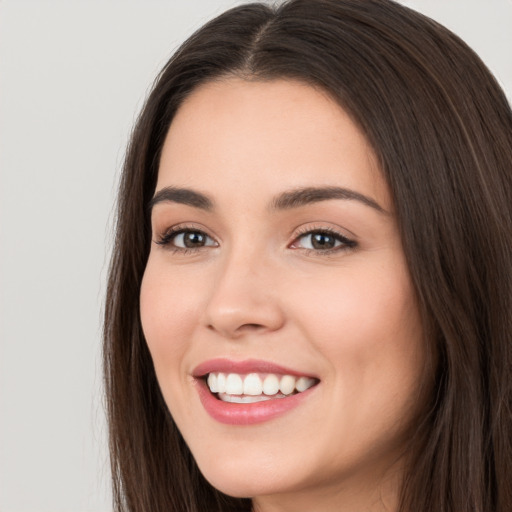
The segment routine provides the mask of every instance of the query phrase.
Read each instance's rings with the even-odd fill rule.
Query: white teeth
[[[287,375],[285,375],[281,378],[279,386],[280,390],[283,394],[288,395],[292,393],[294,391],[295,387],[296,380],[293,376]]]
[[[220,393],[225,393],[226,391],[226,379],[225,374],[221,373],[220,372],[217,376],[217,392]]]
[[[303,392],[310,388],[316,383],[316,379],[303,376],[297,377],[290,375],[285,375],[267,374],[263,377],[256,373],[251,373],[244,376],[239,374],[233,373],[226,374],[221,372],[209,373],[206,381],[211,392],[223,395],[222,399],[225,401],[234,401],[237,403],[250,403],[268,399],[265,397],[280,398],[298,392]],[[235,401],[225,397],[224,395],[231,397],[238,397]]]
[[[217,393],[219,390],[217,384],[217,377],[214,373],[210,373],[208,376],[207,383],[209,388],[212,393]]]
[[[296,388],[298,392],[302,392],[308,389],[314,385],[315,381],[314,379],[306,377],[301,377],[297,380],[296,384]]]
[[[243,394],[243,383],[242,379],[240,375],[231,373],[227,375],[226,382],[226,393],[232,395],[239,395]]]
[[[266,395],[274,395],[278,393],[279,389],[279,380],[277,376],[272,374],[268,374],[265,378],[263,382],[263,393]]]
[[[253,373],[246,376],[243,382],[243,394],[248,395],[256,396],[261,395],[263,391],[263,387],[262,382],[258,374]]]
[[[236,395],[222,394],[218,396],[222,401],[234,403],[253,403],[270,400],[273,398],[264,395],[256,396],[242,396]]]

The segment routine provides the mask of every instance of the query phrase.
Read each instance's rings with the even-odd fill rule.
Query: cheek
[[[333,340],[345,339],[361,349],[361,341],[378,345],[381,339],[391,337],[415,323],[416,317],[413,293],[407,277],[396,272],[372,272],[372,269],[344,273],[338,279],[335,273],[328,274],[324,279],[316,279],[313,286],[297,289],[294,295],[290,297],[298,306],[302,305],[304,314],[309,318],[309,324],[325,331],[329,338]],[[372,331],[372,338],[368,339],[368,333]]]
[[[357,458],[362,453],[369,453],[374,449],[375,453],[402,441],[402,437],[413,422],[420,404],[419,393],[424,367],[424,348],[421,324],[409,279],[405,271],[392,271],[374,272],[370,269],[352,274],[344,273],[343,279],[336,283],[333,277],[324,283],[324,292],[309,295],[308,307],[303,307],[300,314],[303,330],[329,365],[330,371],[326,372],[324,382],[330,404],[341,404],[325,413],[325,436],[344,440],[339,452]],[[305,295],[293,299],[304,304]]]
[[[316,280],[313,288],[297,290],[292,299],[300,310],[301,325],[307,336],[329,360],[337,379],[344,380],[343,390],[351,383],[359,383],[368,390],[380,385],[396,388],[406,381],[409,385],[416,380],[423,361],[423,345],[421,324],[411,283],[404,265],[395,257],[386,265],[369,265],[350,272],[345,272],[337,278],[335,273]]]
[[[168,367],[177,361],[186,348],[187,340],[191,340],[193,327],[197,325],[198,298],[193,288],[181,286],[176,277],[176,273],[172,276],[149,259],[141,285],[140,300],[140,307],[141,321],[144,335],[157,370],[162,366]]]

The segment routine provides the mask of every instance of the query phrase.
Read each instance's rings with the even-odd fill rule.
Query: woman
[[[512,507],[512,352],[512,114],[502,91],[476,55],[454,35],[432,21],[393,2],[378,0],[293,0],[275,8],[257,4],[236,7],[204,26],[182,46],[162,71],[135,127],[121,183],[116,245],[111,266],[105,325],[105,363],[116,510],[395,511],[509,511]]]

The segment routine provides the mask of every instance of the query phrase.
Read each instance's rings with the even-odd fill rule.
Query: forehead
[[[160,162],[157,189],[167,186],[190,186],[227,195],[235,186],[240,191],[250,188],[253,197],[258,194],[274,194],[285,188],[315,186],[342,186],[352,188],[373,196],[385,208],[390,207],[389,195],[372,149],[364,136],[345,111],[322,90],[296,81],[283,80],[265,81],[246,81],[235,77],[205,84],[197,88],[179,108],[166,136]]]

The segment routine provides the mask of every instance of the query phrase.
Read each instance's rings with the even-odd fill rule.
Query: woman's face
[[[200,86],[179,109],[164,142],[152,212],[152,243],[141,291],[141,315],[144,332],[166,404],[205,477],[217,488],[230,495],[255,497],[257,505],[300,497],[300,505],[310,498],[341,496],[348,488],[356,501],[371,489],[376,493],[384,474],[393,467],[402,452],[419,400],[419,386],[425,361],[422,331],[416,301],[405,261],[389,192],[368,142],[346,113],[323,92],[294,81],[249,82],[234,78]]]

